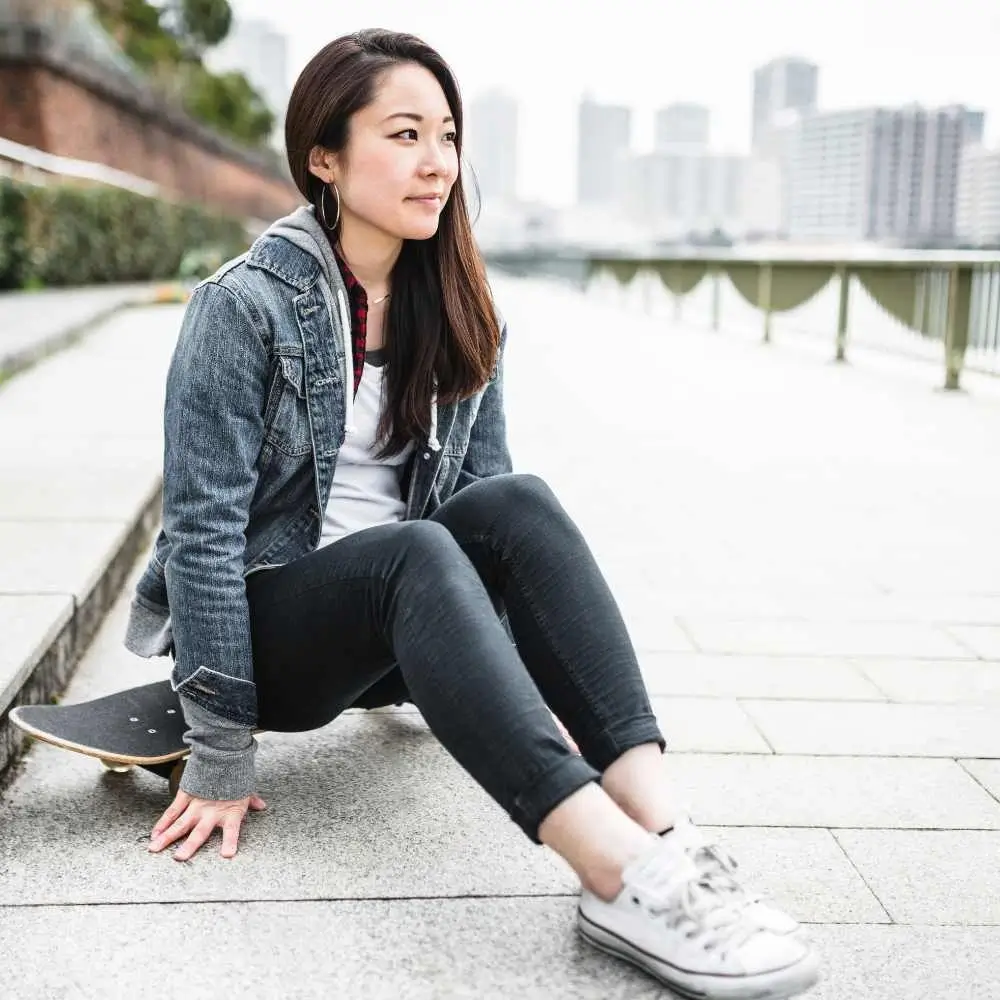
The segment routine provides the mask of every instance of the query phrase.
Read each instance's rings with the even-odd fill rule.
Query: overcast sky
[[[576,106],[584,92],[600,100],[632,105],[636,148],[650,144],[652,109],[675,100],[693,100],[710,106],[713,118],[713,146],[743,152],[749,145],[752,70],[778,55],[799,55],[820,64],[820,107],[831,108],[916,101],[929,105],[962,102],[987,110],[987,138],[994,143],[1000,135],[1000,0],[640,0],[367,0],[357,3],[317,3],[313,0],[231,0],[238,15],[265,18],[288,37],[291,78],[330,39],[363,27],[384,27],[416,33],[436,47],[454,68],[466,101],[489,88],[500,87],[521,100],[519,183],[521,196],[565,203],[575,190]]]

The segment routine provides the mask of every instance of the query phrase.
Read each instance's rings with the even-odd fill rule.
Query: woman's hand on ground
[[[257,794],[239,800],[223,801],[200,799],[179,790],[174,800],[153,828],[149,850],[156,854],[187,835],[186,841],[174,852],[174,860],[187,861],[205,844],[217,827],[222,827],[223,834],[220,855],[225,858],[232,858],[237,852],[241,826],[249,810],[260,811],[266,809],[266,802]]]

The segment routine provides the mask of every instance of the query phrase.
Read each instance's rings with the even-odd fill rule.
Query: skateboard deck
[[[125,690],[97,699],[77,704],[27,705],[14,708],[9,716],[14,725],[35,739],[75,752],[97,758],[108,770],[126,770],[132,766],[139,766],[169,780],[172,792],[176,790],[189,749],[182,739],[186,728],[179,700],[167,680]]]

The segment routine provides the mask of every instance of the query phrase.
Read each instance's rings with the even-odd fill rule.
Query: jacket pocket
[[[302,456],[312,451],[312,445],[305,385],[305,368],[303,357],[277,354],[265,411],[265,441],[289,456]]]

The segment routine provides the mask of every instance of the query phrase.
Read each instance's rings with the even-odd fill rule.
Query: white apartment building
[[[656,111],[654,118],[654,149],[662,151],[681,146],[703,149],[708,147],[710,135],[710,110],[702,105],[685,102],[677,102]]]
[[[626,217],[651,229],[661,238],[681,238],[691,233],[706,234],[718,229],[730,235],[742,234],[746,228],[744,217],[748,162],[746,157],[712,153],[705,151],[677,149],[633,156],[628,161],[620,179],[619,202]]]
[[[586,97],[579,106],[578,127],[577,199],[580,205],[612,205],[621,184],[622,172],[628,160],[631,141],[631,111],[628,107],[599,104]]]
[[[946,243],[954,238],[959,168],[963,147],[983,134],[983,114],[961,106],[934,109],[911,106],[897,109],[871,108],[807,114],[800,120],[791,150],[788,174],[788,233],[793,239],[884,242],[895,243]]]
[[[465,110],[463,156],[473,169],[483,198],[488,203],[512,204],[517,199],[517,175],[519,112],[516,100],[500,91],[492,90],[469,102]]]
[[[1000,243],[1000,149],[991,151],[978,143],[965,147],[960,163],[956,220],[957,240],[964,244],[979,245]]]
[[[821,239],[859,241],[867,239],[870,190],[870,152],[874,127],[874,109],[829,112],[808,116],[800,121],[791,139],[785,179],[788,201],[788,233],[794,239]]]

